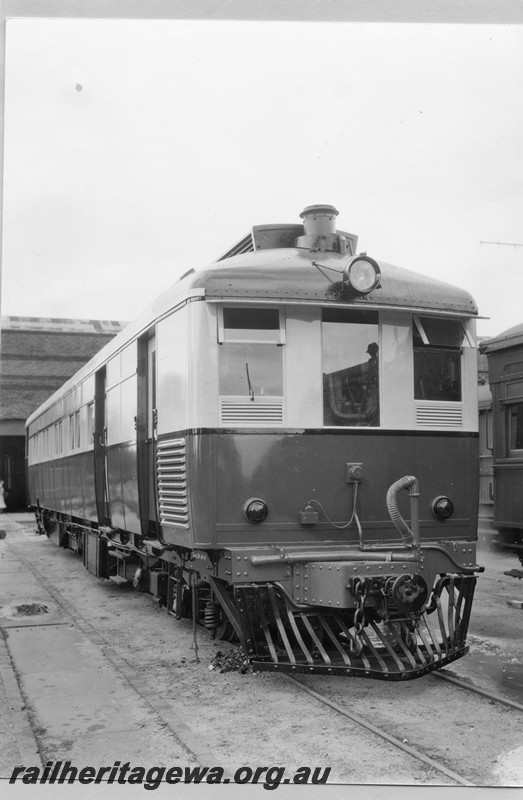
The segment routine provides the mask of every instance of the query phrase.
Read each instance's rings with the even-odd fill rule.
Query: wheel
[[[220,622],[216,630],[215,638],[221,641],[233,642],[237,640],[236,633],[229,619],[225,615],[222,610],[220,617]]]

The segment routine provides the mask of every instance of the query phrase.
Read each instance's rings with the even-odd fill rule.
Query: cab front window
[[[220,395],[256,398],[266,396],[281,396],[283,392],[283,350],[281,346],[283,340],[279,309],[247,308],[224,308],[219,327],[220,357],[220,373],[219,377]]]
[[[218,320],[219,368],[219,392],[220,420],[223,424],[246,425],[283,425],[285,412],[284,403],[284,355],[285,331],[283,310],[278,308],[239,307],[225,307],[219,310]]]
[[[379,328],[377,312],[336,309],[324,309],[322,315],[322,348],[324,415],[324,425],[342,426],[375,427],[380,425],[379,386]]]

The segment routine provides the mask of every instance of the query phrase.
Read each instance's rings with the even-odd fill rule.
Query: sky
[[[258,223],[296,223],[305,205],[329,202],[339,210],[338,227],[359,235],[359,248],[375,258],[469,289],[479,306],[478,333],[493,336],[523,320],[523,26],[336,22],[270,22],[151,20],[8,19],[6,41],[2,315],[131,320],[186,270],[207,266]]]

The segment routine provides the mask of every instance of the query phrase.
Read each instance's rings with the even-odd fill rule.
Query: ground
[[[194,633],[190,620],[177,621],[144,594],[94,578],[84,568],[80,558],[12,521],[0,546],[0,615],[9,654],[15,668],[42,762],[68,759],[80,765],[128,762],[144,765],[222,765],[230,776],[241,766],[286,766],[289,775],[302,766],[330,768],[330,783],[389,785],[440,785],[454,782],[318,702],[278,674],[213,670],[217,654],[231,647],[212,640],[204,629]],[[522,786],[523,715],[448,685],[430,676],[396,685],[363,679],[305,677],[301,681],[363,718],[471,780],[485,786]],[[523,611],[507,606],[507,598],[523,596],[523,584],[502,574],[514,564],[508,555],[484,550],[487,571],[480,580],[471,627],[471,655],[448,667],[448,672],[480,680],[484,686],[521,702]],[[0,723],[0,774],[6,775],[21,758],[21,745],[3,714]],[[5,661],[0,684],[0,704],[11,703],[12,714],[20,712],[12,685],[8,687],[8,665]],[[43,613],[30,615],[40,603],[48,609]]]

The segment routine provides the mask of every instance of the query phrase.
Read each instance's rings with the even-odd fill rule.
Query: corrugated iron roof
[[[127,323],[121,321],[113,320],[80,319],[16,316],[2,316],[0,320],[0,329],[5,330],[43,331],[96,333],[117,333],[124,328]]]

